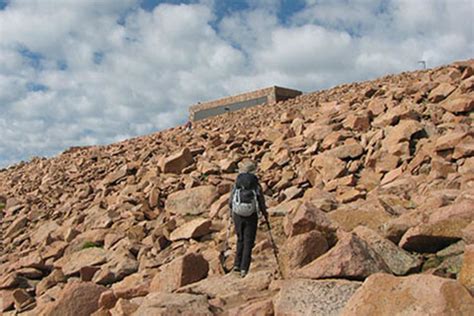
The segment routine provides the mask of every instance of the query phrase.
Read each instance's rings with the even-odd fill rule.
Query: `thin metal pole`
[[[278,249],[272,235],[270,223],[268,219],[268,217],[266,217],[266,222],[268,229],[270,240],[272,245],[273,251],[277,264],[278,268],[278,272],[281,278],[283,278],[283,276],[279,258],[278,255]]]

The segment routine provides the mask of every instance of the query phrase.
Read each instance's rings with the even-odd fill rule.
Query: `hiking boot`
[[[247,271],[243,270],[241,271],[240,272],[240,276],[243,278],[247,275]]]
[[[240,273],[240,268],[238,266],[234,266],[232,270],[234,273]]]

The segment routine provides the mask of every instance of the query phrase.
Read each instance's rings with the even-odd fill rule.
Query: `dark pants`
[[[248,217],[244,217],[234,214],[233,215],[235,229],[237,236],[237,246],[234,267],[239,267],[241,271],[248,271],[250,266],[251,260],[251,255],[255,240],[258,222],[258,217],[256,213]]]

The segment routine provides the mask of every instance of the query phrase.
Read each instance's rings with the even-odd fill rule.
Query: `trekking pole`
[[[230,219],[229,218],[229,222],[227,226],[226,236],[223,247],[219,255],[219,257],[220,263],[223,269],[224,273],[228,273],[230,270],[227,269],[226,266],[225,262],[227,258],[228,254],[229,247],[228,242],[230,234],[231,226],[232,223]]]
[[[282,279],[283,277],[283,276],[279,258],[278,255],[278,249],[272,235],[270,223],[267,215],[265,218],[268,230],[269,235],[273,250],[274,255],[277,263],[278,269],[278,274],[279,274]]]

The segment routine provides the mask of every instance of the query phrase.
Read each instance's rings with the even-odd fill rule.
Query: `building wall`
[[[294,98],[302,94],[302,92],[300,91],[286,88],[275,86],[275,90],[276,102],[283,101],[292,98]]]
[[[233,103],[216,106],[198,111],[194,113],[193,120],[195,121],[218,115],[224,114],[228,112],[233,112],[245,108],[251,107],[262,104],[266,104],[268,97],[266,96],[261,97],[244,101],[240,101]]]
[[[271,104],[283,100],[303,94],[299,91],[273,86],[275,87],[271,87],[241,94],[212,101],[198,104],[190,107],[190,119],[193,121],[201,120],[209,117],[239,110],[245,108],[267,103]]]

